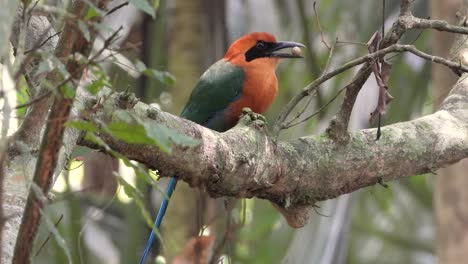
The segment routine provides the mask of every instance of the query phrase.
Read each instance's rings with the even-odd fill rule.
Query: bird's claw
[[[258,120],[262,121],[266,123],[266,118],[262,115],[254,112],[249,108],[247,107],[242,109],[242,113],[241,117],[245,116],[249,116],[252,122]]]
[[[242,111],[241,120],[243,121],[244,125],[252,126],[252,125],[258,129],[263,129],[265,126],[266,122],[266,118],[262,115],[254,112],[249,108],[243,108]]]

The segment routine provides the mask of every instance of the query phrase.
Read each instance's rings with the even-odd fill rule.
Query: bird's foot
[[[135,97],[135,95],[131,93],[127,92],[123,92],[119,94],[118,99],[118,106],[122,109],[132,109],[139,101],[139,99]]]
[[[242,111],[241,120],[243,120],[246,125],[252,125],[258,128],[264,128],[267,122],[265,117],[262,115],[254,112],[249,108],[243,108]]]

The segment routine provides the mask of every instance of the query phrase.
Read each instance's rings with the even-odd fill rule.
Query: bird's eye
[[[266,43],[264,41],[261,40],[257,41],[256,46],[256,47],[260,49],[264,49],[266,47]]]

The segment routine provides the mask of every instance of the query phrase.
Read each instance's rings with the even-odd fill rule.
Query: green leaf
[[[22,105],[29,102],[30,98],[27,85],[23,84],[24,82],[25,81],[21,80],[21,84],[16,94],[17,105]],[[22,117],[25,115],[28,108],[26,107],[21,107],[23,108],[19,108],[16,110],[16,114],[19,116],[17,117]]]
[[[48,53],[42,53],[41,55],[43,59],[41,61],[39,64],[36,74],[37,75],[50,72],[54,70],[58,70],[59,73],[66,79],[69,75],[68,71],[67,71],[65,66],[57,57],[52,54]]]
[[[158,181],[160,176],[159,175],[157,170],[155,171],[149,170],[148,174],[150,177],[150,178],[153,182],[157,182]]]
[[[71,263],[72,263],[71,259],[71,255],[67,245],[64,239],[61,235],[57,229],[55,225],[50,219],[48,215],[41,209],[39,209],[42,216],[48,228],[48,229],[53,235],[56,241],[59,246],[64,252],[70,264]],[[34,182],[32,182],[31,187],[32,191],[39,201],[43,201],[41,202],[47,201],[47,197],[46,196],[43,192],[40,186],[39,186]]]
[[[63,94],[63,95],[66,99],[70,99],[74,98],[75,94],[75,90],[73,86],[69,83],[67,83],[60,87],[60,88]]]
[[[70,156],[70,160],[73,160],[77,158],[78,157],[84,157],[88,155],[92,152],[95,151],[87,147],[80,146],[76,146],[73,150],[72,154]]]
[[[96,95],[98,91],[102,89],[102,88],[106,86],[105,82],[101,79],[100,79],[92,81],[90,84],[89,84],[85,86],[85,89],[93,95]]]
[[[170,73],[166,71],[160,71],[153,69],[147,69],[142,72],[147,76],[153,78],[161,82],[161,83],[169,86],[174,84],[175,82],[175,77]]]
[[[47,226],[48,229],[52,234],[59,247],[62,249],[67,258],[68,262],[69,263],[73,263],[72,260],[71,254],[67,244],[64,238],[60,233],[53,222],[47,214],[41,209],[39,209],[42,216],[43,220]]]
[[[170,152],[172,149],[172,142],[170,141],[170,137],[164,133],[157,124],[154,124],[150,122],[145,122],[147,123],[143,123],[143,126],[147,135],[155,141],[158,142],[158,147],[159,145],[160,149],[166,152]]]
[[[81,20],[77,20],[78,24],[78,26],[80,30],[83,34],[84,38],[88,41],[90,41],[91,35],[86,24],[82,21]]]
[[[50,58],[46,58],[40,62],[38,68],[38,69],[36,73],[37,75],[43,73],[47,73],[53,70],[54,68],[54,66],[51,59]]]
[[[135,69],[139,72],[164,84],[170,86],[168,85],[173,85],[175,82],[175,77],[170,73],[166,71],[160,71],[155,69],[147,68],[147,67],[142,61],[138,60],[137,59],[134,63],[134,65]]]
[[[111,151],[111,148],[98,136],[94,133],[90,132],[91,133],[86,133],[85,137],[84,138],[89,141],[99,146],[104,148],[107,151]]]
[[[171,146],[172,142],[178,145],[184,146],[191,147],[195,146],[199,144],[198,140],[188,136],[182,134],[174,130],[164,126],[155,123],[149,122],[144,122],[143,125],[148,135],[149,136],[158,140],[166,145]]]
[[[128,143],[139,144],[149,144],[157,146],[162,150],[169,153],[172,149],[174,143],[178,145],[191,147],[196,146],[199,142],[191,137],[181,134],[174,130],[153,122],[144,121],[127,111],[120,110],[115,112],[113,117],[120,121],[115,121],[108,125],[108,133],[115,137],[125,141]],[[129,124],[129,123],[137,122],[136,126]]]
[[[109,80],[109,78],[107,74],[103,71],[103,69],[98,66],[94,65],[96,66],[91,67],[92,72],[94,77],[95,77],[95,80],[92,80],[92,82],[86,85],[85,88],[87,91],[94,95],[104,87],[110,87],[112,86]]]
[[[99,23],[95,22],[94,24],[93,22],[93,27],[99,31],[102,31],[102,33],[109,33],[113,34],[115,31],[115,29],[114,29],[108,25],[103,23]],[[111,45],[112,47],[112,44]]]
[[[68,121],[66,124],[66,126],[74,128],[82,131],[91,132],[97,132],[99,129],[92,123],[88,121],[80,120],[77,120],[73,121]]]
[[[152,145],[154,144],[153,140],[146,135],[146,131],[144,129],[141,125],[135,125],[129,124],[122,122],[112,122],[106,126],[106,130],[110,135],[117,139],[119,139],[132,144],[147,144]]]
[[[153,145],[159,147],[162,151],[169,152],[171,151],[171,143],[163,140],[163,138],[158,135],[148,134],[145,128],[141,125],[132,125],[127,123],[119,122],[112,122],[107,126],[105,130],[113,137],[117,139],[122,140],[128,143],[132,144]]]
[[[113,121],[114,119],[114,118],[120,121],[126,122],[127,123],[131,123],[135,121],[135,119],[133,115],[128,111],[124,110],[116,110],[113,114]]]
[[[155,17],[155,9],[151,6],[147,0],[129,0],[130,5],[131,4],[138,9],[152,16],[153,20]]]
[[[143,196],[142,195],[134,186],[133,186],[120,176],[121,175],[116,174],[118,182],[122,186],[125,193],[128,197],[136,199]]]
[[[137,206],[140,210],[143,217],[148,226],[154,229],[157,235],[159,236],[158,230],[155,230],[152,218],[150,214],[146,208],[146,206],[142,198],[143,196],[141,192],[122,178],[120,175],[116,174],[119,183],[123,188],[126,195],[133,199]]]
[[[104,16],[105,14],[105,12],[98,7],[93,1],[87,0],[82,0],[87,3],[89,7],[86,14],[85,19],[89,19],[90,19],[96,16]],[[93,9],[92,11],[89,9]],[[88,14],[90,17],[88,18]]]
[[[84,18],[85,20],[89,20],[95,17],[100,16],[101,16],[101,13],[97,10],[91,6],[88,9],[86,14]]]
[[[134,64],[136,70],[142,73],[147,70],[147,66],[141,61],[140,60],[136,60]]]
[[[85,87],[87,91],[94,95],[104,87],[110,87],[111,85],[107,79],[105,78],[101,78],[93,81]]]

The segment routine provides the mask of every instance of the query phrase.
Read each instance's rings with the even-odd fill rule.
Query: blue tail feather
[[[162,220],[165,214],[166,210],[168,206],[169,200],[176,186],[177,180],[173,177],[171,177],[168,185],[166,191],[166,196],[164,197],[156,218],[154,224],[154,228],[159,230]],[[140,260],[139,264],[144,264],[146,260],[148,254],[151,248],[153,242],[155,238],[155,233],[153,229],[148,240],[143,254]]]

